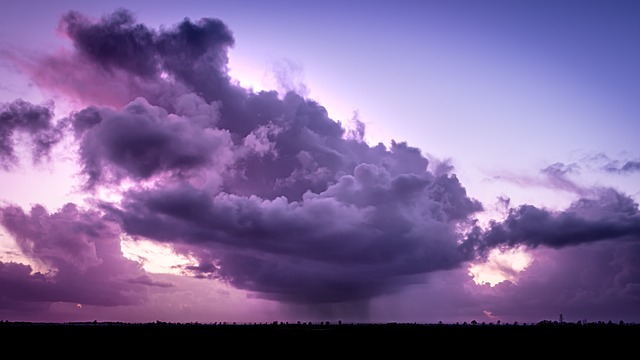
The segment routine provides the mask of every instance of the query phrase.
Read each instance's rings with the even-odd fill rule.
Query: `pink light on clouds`
[[[39,86],[74,105],[67,114],[54,114],[49,107],[16,100],[0,108],[0,147],[7,183],[25,188],[43,186],[35,180],[18,184],[15,175],[27,164],[52,166],[57,176],[46,180],[61,192],[13,194],[6,187],[0,195],[10,199],[0,207],[1,223],[20,256],[3,256],[0,265],[0,287],[7,296],[0,300],[0,313],[12,319],[122,318],[134,321],[164,314],[160,320],[263,319],[276,315],[289,319],[437,319],[440,313],[448,319],[540,319],[550,312],[578,316],[567,309],[637,318],[638,248],[640,217],[636,200],[615,188],[577,183],[573,166],[555,163],[533,177],[517,173],[509,178],[515,187],[539,187],[568,196],[554,207],[520,203],[505,195],[494,212],[470,193],[453,160],[441,160],[402,140],[369,145],[366,120],[336,121],[329,109],[313,98],[295,64],[273,72],[275,90],[249,88],[229,63],[228,52],[236,40],[225,23],[215,18],[185,19],[171,27],[151,28],[137,21],[132,12],[120,10],[95,18],[75,12],[64,13],[60,27],[73,47],[45,54],[10,52],[7,57]],[[483,127],[482,120],[462,129],[449,128],[449,142],[463,150]],[[611,167],[627,173],[637,169],[632,165]],[[399,96],[407,92],[389,90],[383,93]],[[460,121],[462,106],[452,115]],[[152,264],[162,256],[168,262]],[[45,173],[35,166],[33,175]]]
[[[134,76],[118,69],[112,69],[108,70],[94,63],[78,57],[76,53],[66,49],[60,49],[57,55],[49,56],[35,55],[28,57],[17,55],[6,55],[13,64],[35,82],[48,95],[62,96],[70,103],[79,108],[90,105],[102,105],[120,108],[143,93],[150,98],[154,98],[154,93],[158,92],[156,83],[148,82],[143,78]]]

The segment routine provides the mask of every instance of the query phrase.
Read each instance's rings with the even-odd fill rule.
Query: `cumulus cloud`
[[[351,132],[332,118],[321,104],[293,90],[252,92],[232,82],[227,72],[227,51],[236,41],[227,26],[217,19],[184,20],[175,26],[156,30],[136,22],[131,12],[120,10],[95,20],[73,11],[63,16],[59,27],[73,43],[72,51],[36,57],[15,56],[13,60],[43,86],[66,94],[88,105],[64,118],[65,129],[75,140],[85,190],[118,189],[123,199],[95,201],[96,209],[82,210],[72,203],[51,215],[40,205],[27,212],[13,205],[2,208],[2,222],[25,253],[55,270],[54,275],[37,273],[20,264],[2,264],[3,288],[12,288],[9,300],[17,302],[35,294],[42,301],[67,301],[95,305],[136,304],[144,300],[144,288],[170,288],[170,284],[152,280],[132,261],[124,259],[119,248],[119,234],[165,243],[199,261],[183,270],[200,278],[220,280],[260,297],[296,304],[359,303],[398,291],[432,273],[459,268],[498,247],[563,248],[579,244],[618,240],[631,244],[640,238],[640,220],[636,202],[612,189],[584,189],[566,177],[576,168],[557,163],[544,170],[545,184],[576,193],[583,197],[563,212],[523,205],[509,210],[506,220],[492,222],[487,230],[477,226],[475,217],[484,210],[482,204],[468,195],[449,162],[431,162],[419,149],[404,142],[370,145],[364,141],[365,126],[359,121]],[[58,134],[49,109],[17,101],[0,112],[0,154],[5,160],[13,157],[11,135],[22,130],[32,139],[38,156],[46,153]],[[629,268],[627,278],[632,282],[636,271]]]
[[[64,16],[60,26],[73,42],[75,52],[34,59],[42,65],[65,62],[82,72],[89,68],[107,78],[130,97],[123,105],[89,95],[94,104],[68,117],[78,144],[82,170],[88,189],[118,186],[124,179],[153,184],[128,189],[121,203],[102,204],[102,209],[131,235],[170,243],[200,260],[199,266],[189,268],[200,276],[222,279],[236,286],[278,300],[307,303],[360,300],[395,290],[415,275],[459,266],[471,255],[459,250],[459,225],[468,223],[472,215],[482,210],[481,203],[469,197],[450,167],[431,173],[428,160],[419,150],[403,142],[372,146],[364,142],[364,125],[349,133],[342,124],[331,119],[322,105],[292,90],[282,94],[273,91],[251,92],[232,83],[227,72],[227,50],[235,41],[226,26],[216,19],[186,20],[171,28],[154,30],[136,22],[129,11],[120,10],[94,21],[72,11]],[[81,75],[65,87],[92,86],[93,81],[84,83]],[[198,181],[204,172],[208,187]]]
[[[76,136],[79,140],[83,174],[87,176],[88,185],[93,188],[97,182],[116,183],[125,178],[136,180],[144,180],[161,173],[179,177],[188,176],[188,171],[205,167],[223,166],[227,158],[231,157],[229,146],[230,140],[228,132],[206,127],[193,126],[188,118],[176,115],[170,116],[164,109],[152,106],[142,98],[138,98],[119,111],[105,108],[99,109],[94,107],[83,109],[72,116],[72,123]]]
[[[345,175],[319,195],[308,191],[300,201],[289,201],[284,196],[271,200],[253,196],[249,197],[226,193],[213,194],[187,186],[128,192],[121,205],[105,208],[120,221],[127,232],[136,236],[189,245],[190,254],[201,260],[200,271],[210,276],[227,280],[239,288],[254,291],[276,299],[297,302],[331,302],[364,299],[392,290],[406,281],[407,276],[456,267],[466,260],[466,254],[458,250],[458,236],[454,224],[478,209],[478,205],[464,196],[464,191],[455,179],[445,176],[433,180],[427,174],[390,176],[386,170],[367,164],[362,164],[355,168],[354,175]]]

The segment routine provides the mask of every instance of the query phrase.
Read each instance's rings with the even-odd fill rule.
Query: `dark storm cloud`
[[[526,245],[556,247],[610,239],[637,240],[640,226],[635,202],[613,191],[601,191],[601,198],[581,200],[562,213],[525,205],[511,210],[505,222],[494,222],[487,231],[476,227],[466,238],[462,231],[474,224],[474,216],[484,208],[467,194],[449,162],[430,162],[419,149],[402,142],[371,146],[364,141],[365,129],[361,122],[350,132],[330,117],[324,106],[295,92],[250,91],[232,83],[227,70],[227,51],[235,43],[231,31],[217,19],[185,20],[173,27],[154,30],[136,22],[129,11],[120,10],[94,21],[72,11],[63,17],[60,27],[74,43],[74,53],[35,59],[27,65],[38,82],[93,103],[65,119],[77,142],[80,165],[91,190],[102,187],[116,191],[125,179],[133,183],[119,203],[100,203],[106,218],[70,205],[52,215],[36,206],[29,215],[14,206],[3,209],[3,223],[26,253],[57,269],[57,281],[44,283],[61,293],[51,298],[84,303],[113,304],[139,301],[139,293],[133,291],[130,299],[124,292],[142,285],[161,287],[169,284],[154,283],[120,253],[117,226],[130,235],[167,243],[197,259],[199,264],[183,269],[199,277],[220,279],[262,297],[301,304],[362,301],[400,289],[423,274],[457,268],[494,247]],[[571,168],[557,163],[543,171],[547,176],[544,185],[587,194],[567,178]],[[40,280],[18,268],[27,284]],[[38,133],[36,126],[28,134]]]
[[[106,209],[119,219],[128,233],[153,239],[185,245],[184,249],[201,261],[200,267],[190,269],[204,271],[203,275],[224,279],[239,288],[257,292],[266,297],[295,302],[312,303],[361,300],[394,290],[411,280],[412,275],[457,267],[468,258],[458,248],[454,223],[478,209],[478,204],[468,199],[456,179],[445,175],[434,179],[429,173],[392,175],[384,169],[370,164],[360,164],[356,168],[353,175],[345,175],[319,195],[308,191],[301,201],[292,202],[281,196],[273,200],[222,193],[214,195],[188,186],[129,192],[119,209],[110,206]]]
[[[502,222],[493,222],[487,232],[479,231],[471,235],[470,240],[467,244],[476,243],[480,249],[490,249],[495,247],[524,245],[534,248],[540,246],[557,248],[599,241],[616,239],[632,241],[640,241],[640,215],[638,211],[638,205],[631,198],[612,189],[600,189],[597,198],[583,198],[575,202],[567,209],[563,211],[552,211],[530,205],[523,205],[510,210],[506,219]]]
[[[28,136],[30,142],[33,162],[36,163],[50,154],[51,148],[62,138],[62,129],[52,122],[53,112],[50,106],[40,105],[35,105],[22,100],[16,100],[10,103],[0,104],[0,166],[6,168],[17,163],[18,157],[15,152],[16,140],[16,134],[24,134]]]
[[[270,90],[256,93],[233,84],[227,72],[227,49],[235,44],[231,33],[221,21],[205,18],[194,22],[187,19],[173,27],[154,30],[137,23],[129,11],[120,10],[94,21],[72,11],[63,17],[60,26],[73,42],[75,53],[49,57],[35,62],[66,74],[74,81],[54,83],[72,87],[81,99],[97,100],[95,105],[73,113],[67,119],[78,145],[80,163],[88,189],[117,187],[125,178],[134,183],[120,204],[103,204],[102,209],[129,234],[168,243],[198,259],[199,264],[184,270],[200,277],[218,278],[264,297],[299,303],[314,303],[363,300],[398,289],[419,274],[458,267],[472,255],[459,247],[459,226],[483,208],[479,202],[469,197],[450,166],[437,166],[432,171],[421,150],[402,142],[372,146],[364,142],[365,128],[361,122],[352,133],[330,117],[325,107],[293,91],[282,94]],[[95,268],[91,242],[53,242],[50,247],[61,252],[51,259],[66,258],[62,265],[75,264],[84,268]],[[93,91],[104,83],[109,92]]]
[[[96,211],[83,211],[73,204],[68,204],[55,213],[48,213],[45,208],[39,205],[34,206],[28,214],[19,207],[11,205],[0,208],[1,224],[15,240],[23,255],[46,269],[46,271],[34,272],[32,266],[12,263],[0,263],[0,283],[3,311],[21,310],[12,306],[22,303],[45,304],[62,301],[74,303],[109,306],[139,304],[145,300],[145,288],[138,284],[166,286],[168,284],[152,284],[144,278],[145,273],[138,264],[123,257],[120,247],[118,224],[104,220]]]

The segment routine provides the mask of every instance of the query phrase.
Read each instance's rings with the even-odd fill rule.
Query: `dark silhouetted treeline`
[[[3,320],[0,324],[0,343],[7,349],[19,348],[23,353],[32,355],[39,354],[50,357],[56,354],[83,358],[144,357],[199,357],[207,355],[212,358],[234,354],[242,357],[276,355],[280,358],[368,358],[389,357],[393,359],[422,358],[467,358],[492,356],[496,358],[558,356],[573,358],[586,356],[610,358],[623,358],[637,350],[640,340],[640,324],[617,322],[576,323],[545,321],[537,323],[479,323],[475,321],[453,324],[383,323],[348,324],[339,322],[295,323],[278,322],[249,324],[219,323],[169,323],[160,321],[149,323],[94,322],[51,323],[9,322]]]
[[[149,323],[101,322],[75,322],[61,323],[0,321],[0,336],[20,335],[29,336],[69,336],[78,337],[101,336],[171,337],[244,336],[258,335],[263,336],[299,335],[304,336],[408,336],[412,337],[419,336],[441,337],[454,336],[488,336],[511,337],[540,335],[561,336],[598,336],[609,337],[613,335],[628,336],[640,335],[640,324],[619,322],[606,322],[578,323],[550,321],[543,321],[536,323],[479,323],[475,321],[451,324],[440,323],[434,324],[406,323],[353,323],[331,322],[300,322],[292,323],[275,321],[271,323],[229,323],[225,322],[207,323],[175,323],[158,321]]]

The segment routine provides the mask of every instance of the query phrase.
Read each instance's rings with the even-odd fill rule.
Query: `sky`
[[[636,141],[640,130],[640,4],[633,1],[381,1],[377,2],[139,1],[91,3],[67,0],[4,2],[0,23],[0,321],[236,322],[309,321],[454,323],[471,322],[535,323],[543,320],[640,322],[640,142]]]

